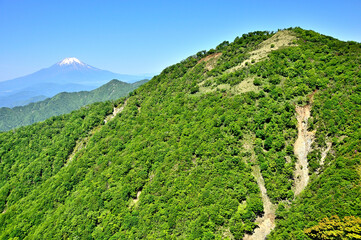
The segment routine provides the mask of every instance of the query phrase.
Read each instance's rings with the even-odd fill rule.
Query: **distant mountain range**
[[[11,109],[6,107],[0,108],[0,131],[6,131],[17,127],[29,125],[36,122],[42,121],[50,117],[68,113],[81,107],[96,102],[110,100],[114,100],[125,96],[130,92],[147,82],[149,80],[144,80],[133,83],[127,83],[116,80],[112,80],[104,85],[92,91],[86,91],[67,93],[69,92],[62,92],[51,98],[48,98],[42,101],[31,103],[25,106],[15,107]]]
[[[43,69],[29,75],[6,81],[0,82],[0,107],[11,107],[23,105],[50,97],[61,92],[90,91],[106,83],[112,79],[117,79],[124,82],[132,83],[146,78],[150,78],[152,76],[140,76],[119,74],[104,70],[99,69],[82,62],[76,58],[66,58],[48,68]]]

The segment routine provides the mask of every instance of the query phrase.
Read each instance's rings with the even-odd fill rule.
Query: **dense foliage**
[[[319,224],[315,226],[305,230],[305,233],[312,239],[361,239],[361,218],[352,216],[350,217],[345,217],[341,219],[337,216],[333,216],[330,218],[326,218],[321,220]]]
[[[65,115],[51,118],[41,123],[0,134],[0,141],[1,145],[0,154],[1,158],[0,167],[1,172],[0,179],[0,185],[1,189],[0,198],[0,208],[3,209],[17,202],[28,194],[35,188],[40,185],[54,175],[56,175],[64,165],[68,156],[72,151],[77,140],[87,135],[89,130],[101,123],[106,115],[112,111],[111,103],[102,103],[94,104],[90,107],[85,107],[69,115]]]
[[[353,42],[344,42],[309,31],[296,28],[286,31],[296,39],[283,48],[277,48],[277,43],[268,45],[273,50],[266,59],[250,61],[242,67],[237,67],[248,60],[263,41],[272,39],[277,35],[269,32],[256,32],[243,35],[231,43],[224,42],[211,51],[202,51],[166,69],[152,80],[131,93],[126,101],[120,99],[116,104],[125,105],[124,110],[106,124],[102,119],[112,111],[114,103],[100,103],[47,121],[0,134],[0,212],[0,238],[5,239],[144,239],[242,239],[245,233],[251,233],[257,225],[254,220],[264,212],[259,188],[250,168],[255,164],[259,165],[270,198],[277,206],[277,226],[269,237],[277,239],[308,239],[305,229],[313,227],[325,217],[361,216],[360,165],[360,115],[360,57],[361,45]],[[309,157],[311,182],[300,196],[295,197],[293,191],[295,160],[293,145],[297,136],[295,106],[308,103],[310,94],[314,94],[312,116],[309,127],[316,130],[316,139]],[[320,164],[320,155],[329,140],[333,145],[324,164]],[[81,148],[75,147],[81,140],[86,144]],[[246,79],[252,79],[250,88]]]
[[[313,145],[313,152],[308,156],[311,170],[311,181],[308,187],[288,210],[283,204],[279,206],[277,226],[271,237],[278,239],[306,238],[303,229],[316,225],[321,219],[335,215],[340,217],[351,216],[361,216],[360,154],[361,148],[361,73],[360,69],[361,57],[361,45],[354,42],[342,42],[332,38],[323,36],[314,32],[295,29],[305,42],[300,45],[300,55],[305,57],[299,69],[307,75],[297,79],[305,81],[304,85],[318,90],[314,98],[312,114],[313,118],[309,127],[316,130],[316,139]],[[332,143],[332,150],[325,160],[325,164],[321,167],[316,159],[319,151],[326,148],[326,142]],[[317,174],[317,168],[321,174]]]
[[[114,100],[125,96],[132,91],[146,82],[148,81],[146,80],[139,81],[132,84],[127,83],[116,80],[112,80],[106,84],[94,90],[90,91],[74,92],[70,93],[66,92],[60,93],[53,97],[38,102],[27,104],[29,105],[10,108],[0,108],[0,131],[6,131],[17,127],[29,125],[49,118],[53,116],[57,116],[62,114],[69,113],[74,110],[78,109],[83,106],[96,102],[111,100]]]

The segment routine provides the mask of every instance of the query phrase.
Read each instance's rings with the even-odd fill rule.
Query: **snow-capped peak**
[[[76,58],[72,57],[73,58],[66,58],[62,60],[62,61],[58,63],[61,67],[61,65],[65,65],[76,64],[85,65],[85,64]]]

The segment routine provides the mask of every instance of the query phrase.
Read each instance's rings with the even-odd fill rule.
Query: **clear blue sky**
[[[285,1],[265,1],[191,0],[165,1],[105,0],[0,0],[0,81],[28,74],[49,66],[66,57],[75,57],[93,66],[119,73],[137,74],[146,73],[155,73],[199,51],[213,48],[224,40],[233,41],[235,37],[251,31],[262,30],[274,30],[298,26],[309,29],[344,40],[352,40],[361,42],[361,0],[325,1],[321,0]]]

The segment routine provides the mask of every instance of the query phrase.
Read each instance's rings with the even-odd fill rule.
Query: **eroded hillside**
[[[276,33],[264,32],[253,32],[237,38],[231,43],[225,41],[214,49],[201,52],[165,69],[162,73],[130,94],[126,100],[94,106],[11,132],[0,134],[0,238],[55,239],[260,239],[266,238],[283,239],[310,238],[304,230],[316,225],[325,217],[336,215],[340,217],[361,215],[360,167],[360,103],[360,43],[344,42],[310,31],[295,28]],[[307,167],[309,180],[301,188],[297,188],[297,163],[301,154],[295,150],[296,141],[303,134],[315,133],[301,158]],[[112,118],[105,119],[113,110],[114,106],[122,109]],[[310,108],[301,119],[300,109]],[[313,93],[313,103],[308,97]]]

